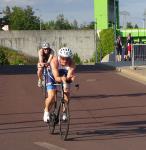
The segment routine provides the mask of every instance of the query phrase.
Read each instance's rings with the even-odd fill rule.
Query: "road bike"
[[[64,91],[64,87],[63,83],[54,83],[56,84],[51,84],[57,86],[56,94],[55,99],[52,103],[50,107],[51,107],[50,111],[50,118],[48,122],[47,123],[49,128],[49,132],[52,134],[54,134],[56,125],[59,125],[59,131],[60,135],[63,140],[67,140],[68,133],[69,131],[70,119],[69,102],[69,101],[67,102],[64,98],[65,93]],[[47,96],[47,85],[50,84],[50,83],[47,84],[47,69],[48,68],[44,67],[43,76],[44,83],[43,86],[43,90],[45,94],[45,99]],[[79,84],[77,84],[69,83],[75,86],[77,88],[79,88]]]
[[[53,84],[60,87],[59,90],[56,91],[56,96],[54,101],[51,107],[50,112],[50,120],[48,122],[49,131],[52,135],[54,133],[56,125],[60,124],[59,125],[59,129],[60,135],[63,140],[67,140],[67,138],[69,130],[70,119],[69,102],[66,102],[64,99],[64,94],[63,83],[59,83],[61,84]],[[65,119],[64,117],[65,115]]]

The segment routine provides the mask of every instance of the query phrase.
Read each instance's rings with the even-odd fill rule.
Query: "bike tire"
[[[43,82],[42,80],[43,84],[42,89],[44,97],[45,97],[46,100],[47,96],[47,88],[46,84],[47,80],[47,72],[46,68],[44,68],[43,75]]]
[[[46,80],[47,76],[46,78],[47,74],[46,72],[48,71],[45,71],[44,80],[44,84],[43,91],[45,99],[47,96],[47,89],[46,82],[47,78]]]
[[[57,102],[54,102],[54,103],[50,111],[50,120],[48,122],[49,132],[50,134],[54,134],[56,123],[56,117],[57,117],[55,112],[56,108]]]
[[[69,103],[61,103],[60,111],[59,118],[60,133],[60,135],[63,140],[67,140],[68,132],[69,132],[70,118],[69,107]],[[65,120],[63,120],[63,111],[62,111],[64,108],[65,106],[65,110],[66,116],[67,116]]]
[[[47,89],[45,85],[43,85],[42,90],[43,95],[46,100],[47,97]]]

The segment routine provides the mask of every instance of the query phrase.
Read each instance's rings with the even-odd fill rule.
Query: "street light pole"
[[[41,13],[40,15],[40,30],[42,30],[42,26],[41,19]]]
[[[0,20],[0,27],[2,24],[2,18],[0,17],[1,22]],[[0,15],[4,14],[2,13],[4,12],[0,11]]]
[[[98,61],[98,57],[97,46],[97,18],[94,22],[94,40],[95,54],[95,65]]]
[[[40,9],[36,9],[39,13],[39,22],[40,30],[42,30],[42,26],[41,19],[41,14]]]
[[[116,0],[114,0],[114,40],[115,54],[115,64],[116,62],[116,21],[117,23],[116,16]]]

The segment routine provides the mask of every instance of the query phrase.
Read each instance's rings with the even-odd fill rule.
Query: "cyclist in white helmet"
[[[49,43],[45,42],[43,42],[41,46],[41,48],[38,52],[39,59],[37,67],[38,67],[37,76],[38,74],[38,87],[42,87],[42,71],[45,64],[48,64],[48,66],[50,62],[54,55],[54,52],[50,47]]]
[[[75,63],[73,61],[72,56],[73,56],[72,52],[69,48],[65,47],[62,47],[58,52],[58,56],[54,56],[50,63],[51,72],[48,72],[48,82],[53,83],[59,82],[59,83],[63,82],[64,87],[65,97],[66,102],[68,102],[69,101],[70,91],[69,83],[73,81],[75,78],[74,71],[75,73]],[[49,112],[51,105],[54,100],[56,93],[56,85],[53,85],[47,84],[47,88],[48,96],[45,101],[44,117],[43,118],[44,122],[47,122],[49,119]]]

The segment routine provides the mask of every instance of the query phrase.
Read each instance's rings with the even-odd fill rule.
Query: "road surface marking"
[[[86,82],[96,82],[96,79],[87,79]]]
[[[58,146],[48,143],[44,142],[34,142],[34,144],[47,149],[50,150],[68,150],[63,148],[62,148]]]

